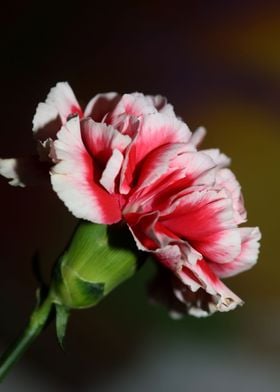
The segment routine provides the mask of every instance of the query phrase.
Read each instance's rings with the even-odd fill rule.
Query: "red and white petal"
[[[236,295],[226,286],[219,279],[213,272],[207,263],[203,260],[199,260],[195,265],[189,265],[188,268],[195,276],[200,282],[203,289],[209,294],[213,296],[214,304],[217,310],[222,312],[232,310],[237,306],[243,304],[243,301]],[[183,281],[185,272],[184,268],[177,276]]]
[[[173,107],[171,104],[167,103],[167,99],[164,97],[160,95],[153,96],[149,95],[148,95],[144,97],[156,108],[158,112],[163,113],[167,115],[172,117],[176,117]]]
[[[99,94],[92,98],[89,102],[85,109],[84,114],[85,117],[89,117],[93,119],[93,120],[97,122],[101,122],[108,113],[113,111],[119,101],[121,97],[120,95],[115,92],[108,92],[110,93],[105,93]]]
[[[167,104],[167,99],[164,97],[160,95],[153,96],[151,95],[146,95],[145,97],[147,101],[159,111],[163,109]]]
[[[176,245],[170,245],[163,248],[159,249],[154,252],[155,257],[165,266],[173,271],[180,281],[174,280],[174,293],[177,299],[186,306],[185,312],[197,317],[203,317],[218,311],[228,311],[233,309],[237,306],[243,304],[243,301],[222,283],[212,271],[204,260],[199,260],[194,264],[188,264],[185,259],[184,266],[182,266],[182,256],[181,249]]]
[[[185,306],[182,311],[179,310],[179,315],[186,314],[186,313],[192,316],[200,318],[202,317],[206,317],[212,314],[217,311],[216,304],[215,296],[208,294],[205,290],[200,287],[196,290],[190,289],[190,285],[183,283],[179,278],[173,278],[173,291],[176,298]]]
[[[177,271],[181,269],[182,263],[182,255],[179,246],[174,244],[175,245],[168,245],[162,248],[157,249],[154,254],[157,260],[163,265],[172,271]]]
[[[144,161],[142,166],[137,185],[138,190],[149,187],[150,185],[154,183],[164,175],[166,177],[172,172],[176,171],[181,170],[185,167],[184,163],[179,165],[180,161],[176,163],[176,159],[179,155],[184,154],[187,152],[193,151],[192,145],[188,144],[180,143],[175,143],[173,144],[166,144],[156,149],[150,153]]]
[[[241,241],[240,236],[233,218],[232,203],[224,191],[204,190],[199,191],[197,190],[189,193],[179,199],[174,205],[172,211],[166,215],[162,215],[160,219],[161,224],[165,226],[171,231],[179,237],[187,241],[199,252],[210,260],[220,263],[231,261],[239,255],[241,248]]]
[[[247,214],[244,205],[244,203],[241,191],[241,187],[232,171],[226,168],[221,169],[217,172],[216,179],[216,185],[219,187],[224,188],[232,199],[233,204],[234,216],[236,223],[240,224],[246,221]]]
[[[41,140],[44,140],[48,138],[54,138],[56,134],[60,128],[62,124],[59,118],[57,109],[53,106],[44,102],[45,103],[39,103],[37,107],[36,112],[33,118],[33,132],[36,137]]]
[[[196,264],[197,261],[202,259],[203,258],[202,254],[195,249],[186,241],[183,241],[179,242],[180,241],[177,242],[181,250],[183,260],[182,267],[184,264],[186,260],[188,264]]]
[[[152,102],[145,97],[142,93],[135,92],[131,94],[124,94],[119,101],[113,111],[108,118],[111,119],[110,123],[114,123],[115,119],[119,116],[125,114],[129,116],[142,117],[148,114],[156,113],[157,111]]]
[[[191,143],[195,146],[197,147],[198,146],[201,144],[207,132],[205,128],[201,126],[194,131],[191,137],[190,142]]]
[[[162,248],[157,249],[154,253],[154,255],[160,263],[175,273],[176,275],[179,274],[181,279],[184,284],[191,288],[192,291],[197,291],[201,286],[200,281],[196,277],[191,271],[186,269],[182,272],[183,270],[184,256],[180,247],[177,243],[173,245],[168,245]]]
[[[251,268],[256,264],[259,252],[259,246],[260,248],[259,240],[261,239],[261,235],[260,231],[258,227],[252,228],[238,228],[241,236],[241,251],[238,257],[233,261],[225,264],[209,263],[212,269],[219,277],[224,278],[233,276],[247,270]]]
[[[185,154],[181,154],[176,157],[172,163],[173,168],[179,167],[184,170],[185,178],[189,180],[189,186],[196,186],[200,185],[207,186],[213,186],[215,182],[215,171],[211,169],[215,169],[215,164],[213,160],[207,155],[202,152],[194,152],[186,152]]]
[[[62,122],[64,124],[69,116],[78,114],[81,118],[83,114],[79,104],[70,86],[67,82],[59,82],[55,87],[51,89],[48,95],[46,100],[46,104],[48,104],[56,108]]]
[[[208,155],[215,163],[219,168],[221,168],[229,166],[231,162],[231,159],[223,153],[221,153],[219,149],[205,149],[200,151]]]
[[[171,118],[164,114],[160,113],[155,113],[144,117],[139,128],[138,135],[133,144],[133,146],[136,151],[136,161],[138,162],[144,158],[148,153],[152,151],[156,148],[161,146],[165,144],[174,143],[187,143],[191,135],[190,131],[186,124],[179,120],[175,118]]]
[[[4,159],[0,159],[0,175],[1,175],[9,180],[9,184],[13,186],[25,187],[26,186],[41,185],[48,184],[49,180],[48,167],[45,163],[39,161],[36,156],[31,156],[27,157],[17,158]]]
[[[167,176],[172,172],[177,172],[182,171],[181,178],[188,178],[189,186],[194,184],[198,185],[205,184],[209,184],[201,175],[208,174],[211,169],[215,167],[214,162],[205,154],[195,151],[194,150],[192,144],[186,143],[176,143],[172,144],[166,144],[151,152],[144,161],[142,166],[138,184],[139,189],[143,187],[148,187],[157,180],[164,174]],[[213,183],[215,177],[211,176],[211,186]]]
[[[233,309],[237,306],[243,304],[243,301],[221,282],[215,275],[204,260],[200,260],[193,264],[188,264],[185,260],[185,266],[182,266],[182,256],[181,249],[176,245],[171,245],[164,248],[156,250],[154,254],[163,265],[172,270],[175,275],[173,282],[174,293],[177,299],[186,306],[185,312],[194,316],[199,317],[207,316],[217,311],[228,311]],[[180,279],[177,281],[176,276]]]
[[[105,165],[112,154],[113,150],[117,148],[120,152],[124,151],[131,141],[130,137],[127,135],[123,135],[111,126],[104,123],[98,123],[89,118],[87,118],[81,121],[81,131],[82,139],[90,155],[101,163]]]
[[[157,148],[166,144],[181,143],[187,143],[191,135],[191,133],[186,124],[176,119],[160,113],[146,115],[142,120],[137,133],[129,148],[124,162],[121,180],[120,193],[128,193],[134,178],[134,173],[139,163],[151,152]]]
[[[119,150],[115,149],[114,149],[111,156],[108,161],[99,181],[101,185],[103,185],[106,190],[111,194],[115,193],[115,182],[116,178],[120,171],[123,160],[123,156],[121,152]]]
[[[188,152],[189,144],[173,144],[168,145],[164,145],[148,155],[141,168],[139,179],[135,191],[130,198],[129,204],[138,205],[143,209],[156,209],[161,211],[169,207],[177,197],[180,197],[181,192],[186,193],[192,191],[190,187],[195,185],[210,186],[214,185],[215,179],[214,162],[206,155],[199,152]]]
[[[176,114],[175,114],[173,106],[171,104],[167,103],[166,105],[159,109],[158,108],[159,113],[165,114],[166,115],[170,117],[174,117],[177,118]]]
[[[75,114],[82,116],[82,111],[73,92],[71,88],[67,82],[61,82],[54,86],[50,91],[44,103],[39,103],[35,114],[33,120],[33,131],[35,134],[47,126],[54,121],[59,117],[62,124],[64,124],[69,116]],[[45,136],[53,137],[53,131],[52,134]],[[56,131],[60,130],[58,128]]]
[[[158,248],[160,245],[156,234],[155,225],[158,219],[159,214],[158,211],[153,211],[147,214],[143,214],[136,212],[130,212],[124,214],[124,218],[134,238],[137,245],[140,250],[148,251],[152,251]]]
[[[106,191],[98,182],[95,182],[95,169],[92,158],[86,149],[81,138],[80,123],[78,115],[68,121],[57,134],[58,139],[54,143],[55,155],[61,161],[53,167],[51,174],[51,180],[53,188],[68,208],[76,217],[88,220],[96,223],[111,224],[117,222],[121,219],[121,213],[117,199]]]

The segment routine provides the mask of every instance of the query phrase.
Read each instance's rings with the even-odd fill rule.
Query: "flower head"
[[[199,309],[203,308],[203,312],[226,311],[234,308],[243,302],[221,282],[220,278],[231,276],[248,269],[255,264],[258,253],[260,234],[258,228],[241,228],[237,226],[247,220],[239,183],[228,167],[230,160],[217,149],[197,150],[206,130],[199,128],[193,135],[185,123],[175,115],[173,108],[162,96],[148,96],[138,93],[119,95],[115,93],[100,94],[94,97],[82,111],[68,83],[59,83],[51,91],[45,103],[39,103],[33,122],[33,132],[39,143],[41,159],[49,159],[51,166],[50,174],[52,187],[59,197],[76,217],[100,224],[111,224],[123,221],[128,225],[139,249],[149,252],[175,276],[173,290],[178,300],[186,306],[186,310],[199,315]],[[0,172],[8,177],[7,168],[4,174],[4,160]]]

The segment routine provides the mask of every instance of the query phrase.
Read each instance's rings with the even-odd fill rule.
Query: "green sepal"
[[[70,313],[70,312],[69,308],[63,305],[57,304],[55,304],[56,312],[56,331],[58,340],[60,345],[62,349],[64,348],[63,343],[67,325]]]
[[[61,257],[55,268],[52,281],[52,291],[55,299],[54,302],[68,307],[78,309],[85,308],[96,305],[105,296],[116,287],[135,273],[138,267],[139,253],[130,232],[125,226],[119,225],[109,226],[91,223],[82,221],[76,231],[67,250]]]
[[[35,294],[36,303],[35,306],[36,309],[39,308],[39,307],[42,302],[42,292],[41,288],[37,288]]]

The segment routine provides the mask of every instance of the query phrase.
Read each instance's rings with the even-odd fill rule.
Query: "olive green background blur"
[[[33,115],[38,102],[44,100],[48,91],[58,81],[69,81],[79,100],[85,104],[96,93],[109,91],[128,92],[139,91],[144,93],[165,95],[192,130],[202,124],[209,130],[203,147],[218,147],[232,158],[232,167],[242,185],[250,226],[259,225],[263,235],[260,258],[256,267],[250,271],[228,280],[227,284],[246,301],[244,306],[229,314],[217,314],[207,319],[185,318],[179,321],[171,320],[165,309],[148,304],[146,285],[155,270],[153,265],[145,265],[139,274],[119,288],[97,307],[72,314],[67,335],[65,353],[58,348],[53,326],[43,333],[3,384],[0,391],[94,391],[99,392],[178,391],[238,391],[275,392],[280,390],[280,314],[279,213],[280,193],[279,176],[280,152],[280,3],[276,1],[215,1],[156,2],[99,3],[95,2],[44,2],[40,1],[6,2],[1,8],[1,61],[0,65],[1,111],[0,157],[11,157],[31,154],[35,149],[31,131]],[[67,242],[76,222],[59,200],[46,188],[19,189],[10,187],[2,177],[0,183],[1,205],[0,348],[4,349],[23,327],[35,302],[36,281],[32,274],[31,259],[37,251],[47,280],[54,261]]]

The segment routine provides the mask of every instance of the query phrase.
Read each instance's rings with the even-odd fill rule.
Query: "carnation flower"
[[[90,101],[83,111],[68,84],[59,82],[50,92],[45,102],[39,104],[33,122],[33,133],[38,142],[40,159],[49,163],[52,188],[75,217],[96,223],[109,225],[121,222],[127,224],[139,249],[148,252],[174,276],[172,289],[175,296],[183,305],[186,312],[200,316],[219,311],[226,311],[234,308],[243,302],[219,279],[235,275],[252,267],[257,261],[260,233],[258,228],[238,227],[247,220],[239,183],[229,168],[230,159],[217,149],[199,150],[198,146],[205,135],[205,130],[200,128],[192,134],[187,125],[175,115],[173,108],[162,96],[148,96],[138,93],[120,95],[116,93],[99,94]],[[11,179],[14,185],[25,185],[18,173],[27,173],[26,178],[36,178],[30,169],[16,171],[17,165],[22,165],[22,161],[2,160],[0,164],[0,173]]]
[[[144,258],[150,255],[158,262],[159,275],[150,287],[150,294],[155,301],[162,302],[169,308],[171,315],[176,316],[186,313],[200,317],[219,311],[228,311],[243,303],[220,279],[235,275],[252,267],[256,262],[258,256],[260,233],[258,228],[238,227],[246,221],[246,213],[239,183],[229,168],[230,159],[217,149],[201,150],[197,149],[206,134],[202,127],[192,133],[183,121],[175,115],[173,108],[162,96],[148,96],[138,93],[120,95],[116,93],[99,94],[93,98],[83,111],[68,83],[58,83],[50,92],[45,102],[39,104],[33,120],[33,131],[38,147],[38,156],[0,160],[0,174],[9,179],[12,186],[23,186],[47,182],[72,213],[81,220],[70,243],[55,265],[48,290],[43,290],[38,296],[38,303],[30,318],[28,325],[19,339],[0,359],[0,381],[51,319],[55,316],[57,336],[62,345],[70,310],[95,306],[116,287],[136,273]]]

